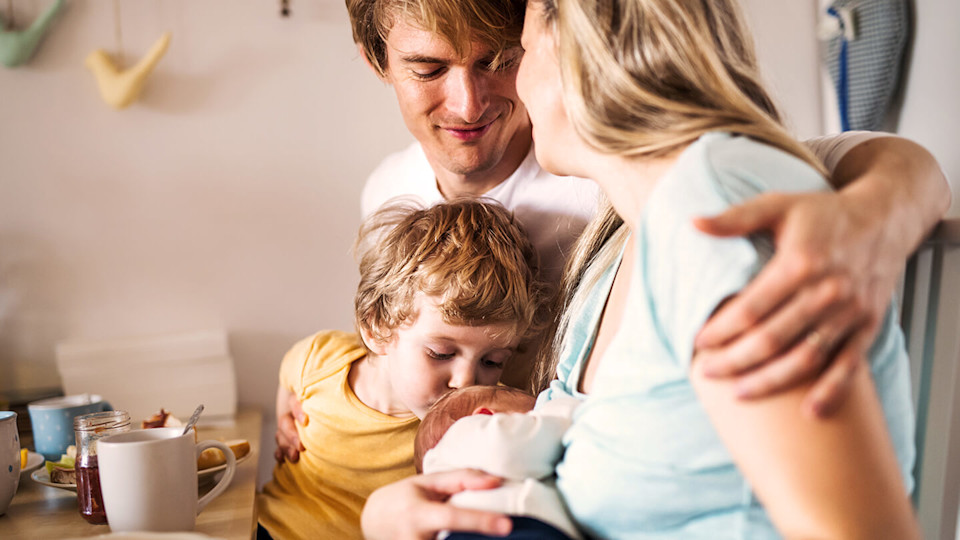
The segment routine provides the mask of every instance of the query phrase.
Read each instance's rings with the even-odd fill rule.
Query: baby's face
[[[533,409],[536,399],[532,396],[525,394],[521,392],[503,387],[497,387],[492,393],[490,388],[472,387],[459,391],[465,394],[473,392],[487,392],[486,399],[481,400],[481,405],[474,410],[472,414],[517,413],[523,413],[528,412]]]

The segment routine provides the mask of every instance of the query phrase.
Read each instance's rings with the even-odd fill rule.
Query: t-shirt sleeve
[[[317,336],[315,335],[301,340],[288,350],[283,359],[281,364],[279,377],[281,386],[297,395],[302,395],[304,384],[304,378],[308,362],[311,358]]]
[[[891,135],[886,133],[867,131],[849,131],[838,134],[827,135],[806,140],[804,144],[822,161],[825,167],[832,175],[840,161],[852,148],[864,142],[872,139]]]
[[[663,179],[653,191],[635,238],[640,274],[645,280],[654,320],[661,338],[678,362],[687,367],[692,358],[694,337],[721,303],[739,291],[754,277],[773,254],[773,242],[767,233],[748,237],[718,238],[701,232],[692,225],[695,217],[713,215],[766,191],[808,191],[828,188],[824,179],[808,164],[784,152],[744,138],[713,137],[698,147],[699,155],[688,156],[673,174]]]

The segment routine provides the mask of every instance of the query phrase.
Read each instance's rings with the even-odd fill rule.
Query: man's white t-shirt
[[[486,192],[484,196],[497,200],[507,209],[512,211],[527,233],[539,254],[545,279],[552,283],[559,283],[565,260],[569,256],[574,242],[588,222],[595,216],[601,191],[595,182],[581,178],[556,176],[543,170],[536,160],[533,146],[516,171],[503,182]],[[391,199],[399,197],[428,206],[445,200],[438,188],[435,175],[419,143],[415,142],[405,149],[387,157],[371,174],[363,190],[361,208],[364,219]],[[806,141],[807,145],[825,164],[831,172],[845,153],[865,140],[889,134],[870,132],[846,132],[841,134],[821,137]]]
[[[600,192],[595,182],[581,178],[556,176],[545,171],[539,166],[532,148],[516,171],[505,180],[482,195],[496,200],[513,213],[523,227],[540,256],[541,268],[548,282],[559,283],[564,263],[576,238],[596,213]],[[445,200],[435,181],[435,175],[419,143],[415,143],[404,150],[388,156],[370,176],[363,191],[361,208],[364,219],[391,199],[398,197],[428,206]]]

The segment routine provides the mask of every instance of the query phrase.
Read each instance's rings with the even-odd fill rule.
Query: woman
[[[720,305],[739,291],[770,257],[770,243],[761,238],[716,240],[695,231],[693,217],[715,213],[762,192],[825,190],[821,165],[780,126],[775,109],[759,83],[753,53],[734,0],[545,0],[529,2],[523,37],[525,53],[517,84],[533,123],[538,161],[550,172],[594,178],[613,205],[589,227],[580,242],[567,273],[568,299],[558,333],[559,363],[540,372],[559,376],[539,400],[570,394],[584,400],[565,439],[566,453],[557,470],[558,486],[576,522],[589,536],[618,538],[774,538],[910,538],[919,536],[908,500],[914,451],[907,361],[892,309],[870,354],[870,370],[857,370],[849,397],[833,418],[817,422],[800,414],[800,403],[809,383],[762,401],[739,402],[731,384],[704,375],[695,335]],[[510,523],[490,514],[458,512],[437,504],[449,492],[486,487],[497,480],[473,473],[411,479],[374,494],[364,512],[364,530],[369,536],[426,537],[443,527],[503,534]]]

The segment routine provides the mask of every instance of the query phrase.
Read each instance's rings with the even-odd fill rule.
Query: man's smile
[[[470,142],[478,140],[486,134],[494,123],[496,119],[495,119],[485,124],[477,127],[461,127],[459,126],[441,127],[442,130],[459,140],[465,142]]]

